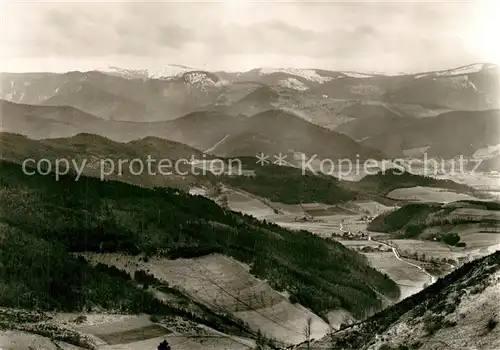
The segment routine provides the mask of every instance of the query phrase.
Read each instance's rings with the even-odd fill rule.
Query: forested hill
[[[370,267],[365,258],[335,242],[326,241],[307,232],[293,232],[272,224],[258,221],[252,217],[225,210],[206,198],[189,195],[185,192],[169,188],[148,189],[113,181],[101,181],[95,178],[83,177],[76,181],[70,176],[63,177],[57,182],[54,177],[37,175],[27,176],[22,171],[21,166],[5,161],[0,161],[0,222],[8,227],[23,232],[46,245],[56,245],[67,252],[95,251],[108,252],[120,251],[131,254],[162,255],[170,258],[199,256],[215,252],[226,254],[250,265],[253,274],[268,281],[275,289],[288,291],[293,299],[323,316],[327,310],[344,308],[360,318],[382,307],[380,294],[393,299],[398,297],[399,291],[395,283],[386,276]],[[5,274],[6,286],[14,286],[25,283],[19,276],[37,274],[19,271],[17,275]],[[37,273],[46,274],[48,270],[20,262],[20,268],[36,269]],[[42,297],[49,286],[36,286],[33,297]],[[58,288],[57,283],[64,283],[56,278],[50,288]],[[81,271],[73,265],[68,265],[75,270],[70,273],[78,275]],[[63,270],[65,265],[62,260],[57,266]],[[35,288],[32,283],[22,288]]]

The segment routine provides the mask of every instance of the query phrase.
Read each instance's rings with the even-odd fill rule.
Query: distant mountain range
[[[152,136],[180,142],[203,151],[207,150],[220,156],[253,155],[257,152],[316,153],[327,158],[352,157],[359,153],[362,158],[398,157],[415,148],[425,149],[436,157],[450,158],[461,154],[472,155],[479,149],[497,145],[499,95],[499,67],[491,64],[475,64],[450,70],[402,75],[392,75],[312,69],[255,69],[244,72],[207,71],[179,65],[169,65],[157,71],[121,69],[114,67],[100,71],[57,73],[4,73],[1,77],[0,93],[2,113],[2,131],[24,134],[32,138],[67,137],[82,133],[94,133],[120,142]]]
[[[343,71],[332,71],[315,69],[273,68],[259,68],[244,72],[205,72],[205,76],[211,74],[219,79],[202,76],[196,80],[204,84],[213,85],[217,83],[224,85],[232,84],[236,82],[254,81],[269,85],[304,92],[323,94],[336,98],[349,98],[368,97],[393,102],[413,103],[448,107],[455,109],[475,109],[498,108],[498,95],[499,89],[498,66],[487,63],[478,63],[453,69],[413,74],[387,75],[376,73],[366,73]],[[187,75],[202,71],[190,67],[175,65],[168,65],[158,72],[148,72],[147,77],[152,78],[171,80],[181,79]],[[128,71],[122,77],[130,78]]]
[[[169,65],[158,71],[120,69],[116,67],[100,71],[56,73],[3,73],[0,97],[14,102],[38,104],[68,104],[105,118],[115,117],[122,120],[146,121],[172,119],[204,106],[213,104],[233,89],[238,89],[237,84],[251,82],[267,85],[275,89],[303,94],[311,98],[369,99],[391,103],[405,103],[456,109],[474,110],[499,107],[498,66],[490,64],[476,64],[444,71],[402,75],[389,75],[307,69],[256,69],[244,72],[211,72],[178,65]],[[102,110],[104,102],[112,105]],[[122,108],[122,113],[111,113]],[[132,107],[128,114],[123,113]]]

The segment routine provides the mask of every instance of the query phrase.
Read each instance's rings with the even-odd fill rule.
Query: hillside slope
[[[500,312],[498,306],[500,299],[500,250],[490,255],[464,265],[420,292],[386,309],[363,322],[338,332],[311,345],[315,349],[368,349],[372,350],[407,349],[435,350],[440,349],[477,349],[492,350],[500,348]],[[307,348],[307,344],[300,348]]]
[[[77,181],[71,176],[62,177],[58,182],[49,177],[40,175],[26,176],[19,165],[1,161],[0,179],[2,207],[0,220],[41,240],[60,244],[66,251],[125,252],[131,254],[141,253],[172,258],[201,256],[216,252],[231,256],[252,266],[251,272],[259,278],[266,279],[272,287],[280,291],[286,290],[294,299],[322,316],[329,310],[344,308],[360,318],[382,307],[381,293],[390,298],[397,298],[398,292],[395,283],[369,266],[365,258],[335,242],[327,242],[307,232],[298,234],[268,223],[264,223],[247,216],[224,210],[208,199],[172,189],[146,189],[112,181],[102,181],[84,176]],[[41,286],[40,293],[48,286]]]
[[[45,73],[2,73],[1,80],[0,96],[13,102],[31,104],[40,104],[62,106],[71,106],[75,108],[80,108],[103,119],[114,119],[120,121],[146,122],[159,121],[166,121],[190,113],[211,102],[218,96],[217,88],[214,84],[204,85],[203,81],[218,78],[209,73],[195,71],[167,79],[147,79],[140,78],[128,79],[110,74],[106,74],[96,71],[87,72],[69,72],[61,74]]]
[[[351,185],[359,190],[365,191],[375,192],[385,196],[395,189],[408,188],[419,186],[442,188],[461,193],[473,193],[474,189],[466,185],[457,183],[451,180],[443,179],[438,179],[431,177],[414,174],[407,171],[401,172],[399,169],[391,168],[372,175],[367,175],[365,176],[357,182],[350,182]]]
[[[72,107],[62,106],[44,106],[19,104],[1,100],[0,105],[2,112],[2,131],[22,134],[35,139],[46,138],[67,137],[82,133],[96,134],[121,142],[139,139],[150,136],[163,138],[182,143],[201,150],[210,150],[214,155],[235,157],[246,156],[254,156],[260,152],[272,154],[284,153],[288,154],[292,151],[306,153],[308,157],[317,154],[321,157],[333,159],[345,158],[354,159],[359,153],[360,159],[372,158],[379,159],[383,157],[383,153],[360,144],[347,136],[310,123],[296,116],[280,110],[271,109],[250,117],[228,115],[219,111],[197,111],[169,121],[159,122],[130,122],[115,120],[105,120]]]
[[[360,159],[374,158],[379,159],[383,158],[383,153],[361,145],[347,136],[310,123],[294,115],[281,110],[273,109],[252,116],[243,122],[240,133],[231,135],[222,143],[212,151],[216,155],[228,157],[235,156],[254,156],[258,153],[273,154],[281,153],[290,155],[294,152],[306,153],[306,159],[316,154],[320,159],[325,158],[335,160],[344,158],[355,159],[358,154]]]
[[[401,116],[388,109],[382,105],[363,105],[355,104],[342,109],[340,113],[347,116],[355,119],[339,125],[339,126],[334,129],[339,132],[344,133],[356,140],[360,140],[383,133],[388,133],[403,127],[410,125],[418,120],[417,118]]]
[[[106,179],[118,180],[146,187],[163,187],[168,186],[186,189],[196,186],[216,187],[219,182],[225,183],[277,202],[292,204],[315,202],[333,204],[345,202],[356,199],[370,199],[384,203],[396,203],[387,195],[393,190],[423,186],[454,191],[461,195],[474,194],[474,190],[466,185],[461,185],[449,180],[441,180],[408,173],[399,174],[392,168],[383,173],[366,176],[359,181],[341,181],[332,176],[309,172],[304,175],[301,169],[271,164],[260,166],[253,157],[237,157],[242,163],[243,176],[213,175],[209,163],[203,164],[202,160],[210,161],[213,157],[185,144],[153,137],[122,143],[93,134],[78,134],[72,137],[37,140],[33,140],[17,134],[0,133],[0,158],[20,164],[28,157],[35,160],[48,159],[54,163],[58,159],[67,159],[72,169],[83,165],[83,175],[99,177],[103,174]],[[157,167],[163,158],[172,162],[171,168],[162,168],[162,174]],[[133,159],[140,159],[144,165],[144,172],[138,173],[138,165],[130,165]],[[193,159],[201,162],[197,165],[192,165],[187,162]],[[152,161],[148,170],[147,164],[148,156]],[[189,126],[191,121],[186,120],[185,128]],[[126,161],[119,167],[119,160]],[[222,161],[229,167],[229,160]],[[111,159],[114,163],[114,170],[111,166]],[[174,169],[177,163],[179,173]],[[243,175],[251,172],[254,176]],[[101,174],[100,169],[105,169]],[[406,202],[403,198],[400,202]]]
[[[70,106],[78,109],[90,114],[96,115],[103,119],[110,120],[148,120],[147,115],[150,113],[146,105],[140,103],[112,93],[84,81],[77,85],[65,85],[61,86],[55,95],[45,100],[42,104],[46,106]]]
[[[409,103],[416,103],[426,105],[438,105],[460,110],[481,110],[500,107],[499,102],[499,67],[494,64],[480,63],[443,71],[432,72],[417,74],[413,75],[412,79],[405,81],[405,83],[388,89],[384,95],[385,100]]]
[[[268,86],[264,85],[258,87],[244,96],[235,102],[217,106],[217,109],[231,115],[242,115],[251,116],[273,108],[273,104],[279,99],[280,94]],[[220,96],[229,96],[230,92],[226,92]]]
[[[462,200],[445,204],[435,203],[419,203],[407,204],[396,210],[382,214],[374,219],[368,226],[369,231],[389,233],[407,238],[419,237],[423,239],[440,240],[450,245],[457,245],[463,231],[467,233],[469,229],[474,229],[474,232],[492,235],[492,245],[500,242],[496,235],[500,222],[500,203],[485,201]]]
[[[152,136],[180,142],[202,150],[209,148],[233,130],[241,131],[242,119],[235,116],[231,116],[218,112],[199,111],[188,114],[170,121],[152,122],[131,122],[116,120],[106,120],[73,107],[61,106],[29,105],[0,100],[0,110],[2,110],[2,118],[1,131],[6,132],[22,134],[34,139],[70,137],[80,133],[87,133],[99,135],[120,142],[126,142]]]
[[[212,111],[197,111],[165,123],[158,123],[156,132],[164,136],[165,138],[183,143],[204,151],[211,148],[229,134],[240,133],[243,123],[246,118],[228,115],[220,112]]]
[[[61,162],[61,172],[65,170],[66,164],[62,163],[63,159],[67,160],[72,171],[82,168],[85,175],[123,181],[146,187],[160,187],[169,186],[186,188],[190,183],[196,182],[203,183],[203,178],[195,178],[189,171],[192,167],[179,159],[210,159],[210,157],[195,149],[186,145],[172,141],[151,137],[124,143],[116,142],[101,136],[90,134],[78,134],[72,137],[37,140],[32,140],[21,135],[6,133],[0,133],[0,158],[21,164],[27,159],[38,161],[45,159],[50,160],[54,167],[57,161]],[[172,163],[171,167],[164,166],[161,173],[158,165],[161,159],[168,160]],[[135,159],[141,160],[145,170],[140,172],[137,164],[130,163]],[[148,169],[147,164],[148,156],[152,161]],[[176,163],[179,171],[174,171]]]
[[[426,151],[429,157],[451,158],[461,155],[465,157],[470,157],[479,149],[498,144],[498,131],[500,127],[500,110],[485,110],[483,111],[455,111],[441,114],[433,118],[426,118],[406,126],[365,139],[362,144],[382,151],[390,156],[397,157],[402,156],[404,150],[422,147],[428,147]]]

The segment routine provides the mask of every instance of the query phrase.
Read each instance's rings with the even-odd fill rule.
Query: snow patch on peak
[[[319,75],[314,69],[308,69],[286,68],[260,68],[259,73],[262,75],[276,73],[285,73],[297,76],[313,82],[324,83],[333,79],[332,77],[327,77]]]
[[[197,70],[196,68],[190,67],[184,65],[172,64],[168,64],[160,68],[150,69],[130,69],[113,66],[97,70],[103,73],[111,75],[118,76],[128,79],[162,79],[181,76],[183,74],[188,72]]]
[[[168,64],[155,71],[151,71],[149,76],[152,78],[156,79],[167,78],[173,77],[180,76],[186,73],[197,70],[196,68],[190,67],[183,65],[172,64]]]
[[[453,69],[426,73],[415,76],[415,79],[417,79],[428,76],[449,76],[464,75],[476,73],[490,69],[494,69],[498,67],[494,64],[484,63],[477,63],[469,65],[460,67]]]
[[[369,78],[373,77],[373,75],[362,73],[347,71],[345,72],[341,72],[345,75],[352,78]]]
[[[228,82],[220,79],[216,75],[209,72],[201,71],[191,71],[183,74],[175,78],[176,79],[180,78],[187,84],[191,85],[196,86],[203,89],[207,87],[221,86],[227,84]]]
[[[97,70],[100,72],[110,75],[122,77],[128,79],[144,79],[149,77],[149,74],[147,69],[129,69],[112,66],[106,68]]]
[[[476,64],[472,64],[467,66],[461,67],[447,71],[442,72],[441,75],[456,75],[467,74],[476,73],[484,70],[490,68],[491,65],[482,63],[478,63]]]
[[[281,80],[278,84],[282,87],[288,88],[300,91],[303,91],[308,90],[308,87],[300,81],[295,78],[289,78],[287,79]]]
[[[200,72],[196,71],[197,72],[189,72],[182,75],[185,81],[192,84],[201,84],[199,83],[215,85],[216,84],[216,80],[215,82],[210,75],[204,72]]]

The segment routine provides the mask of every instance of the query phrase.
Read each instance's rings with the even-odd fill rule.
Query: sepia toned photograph
[[[500,349],[500,4],[499,0],[392,1],[278,1],[84,1],[0,0],[0,350],[496,350]]]

